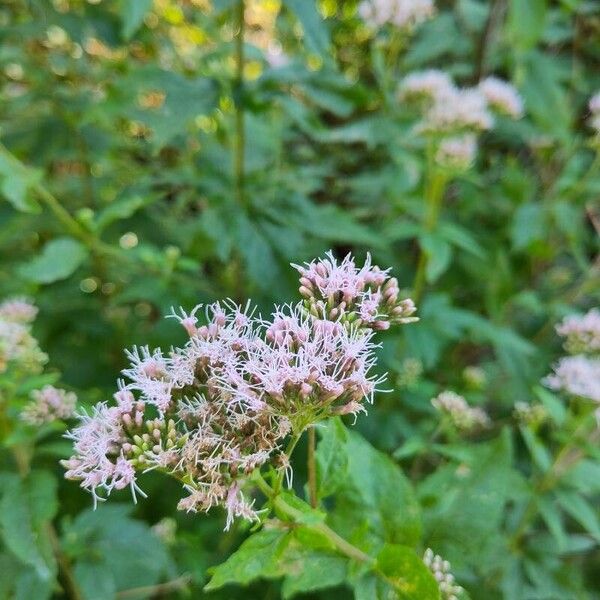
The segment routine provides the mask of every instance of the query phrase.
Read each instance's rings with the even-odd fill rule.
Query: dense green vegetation
[[[555,600],[600,598],[600,421],[595,413],[600,395],[600,264],[600,95],[600,26],[600,4],[593,0],[437,0],[433,11],[428,1],[269,0],[4,0],[0,9],[0,302],[24,297],[34,304],[0,304],[0,599],[251,598]],[[243,305],[250,298],[266,320],[274,305],[299,302],[298,274],[290,265],[324,257],[329,249],[340,260],[351,252],[360,268],[368,257],[398,280],[398,292],[384,309],[387,328],[396,299],[413,298],[420,321],[377,332],[377,375],[388,374],[366,415],[341,402],[321,412],[314,389],[307,392],[312,412],[291,420],[293,487],[285,486],[286,465],[269,462],[243,480],[244,493],[260,520],[237,519],[226,532],[223,508],[197,513],[177,510],[186,475],[140,474],[136,505],[127,486],[93,509],[91,496],[65,477],[60,461],[73,455],[73,442],[62,435],[78,425],[70,410],[76,393],[79,414],[114,396],[128,347],[183,347],[189,337],[169,313],[228,298]],[[370,336],[371,327],[347,321],[342,331]],[[407,6],[412,18],[377,11]],[[168,439],[168,419],[157,427],[156,440]],[[460,590],[447,578],[448,568],[434,554],[447,559]],[[341,300],[324,298],[328,311]]]

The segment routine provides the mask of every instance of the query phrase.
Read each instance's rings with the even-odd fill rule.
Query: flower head
[[[384,378],[373,374],[375,361],[373,335],[393,323],[411,322],[415,308],[410,300],[398,300],[397,281],[369,261],[359,269],[350,255],[339,264],[330,253],[326,258],[298,268],[305,302],[276,308],[269,319],[258,318],[249,303],[241,307],[229,301],[172,313],[190,335],[186,344],[167,353],[143,347],[126,352],[131,365],[122,371],[125,379],[119,381],[114,406],[99,404],[91,415],[81,414],[80,425],[68,434],[74,442],[74,455],[65,463],[67,477],[77,480],[98,499],[129,486],[133,494],[141,493],[136,481],[140,471],[162,470],[181,480],[188,495],[179,502],[179,509],[199,513],[221,505],[227,512],[227,529],[235,517],[257,518],[251,502],[242,491],[251,473],[267,463],[290,476],[288,458],[279,448],[290,432],[298,435],[307,427],[329,416],[362,412]]]
[[[358,7],[359,15],[366,24],[373,29],[378,29],[387,24],[402,30],[410,31],[434,15],[435,11],[433,0],[363,0]]]
[[[568,352],[573,354],[584,353],[589,353],[591,354],[600,352],[600,311],[597,309],[592,309],[583,316],[577,315],[571,315],[566,317],[556,328],[557,333],[561,336],[566,338],[565,347]]]
[[[441,413],[447,416],[455,427],[459,430],[468,433],[475,430],[485,428],[490,425],[490,418],[482,408],[469,406],[465,398],[451,391],[444,391],[431,401],[432,405]]]
[[[39,425],[57,420],[71,418],[74,414],[77,398],[75,394],[55,387],[50,385],[46,385],[40,390],[35,390],[31,392],[31,396],[32,400],[24,407],[21,413],[22,420],[33,425]]]
[[[450,563],[434,553],[430,548],[427,548],[423,557],[423,561],[427,567],[432,573],[438,584],[441,594],[442,600],[457,600],[463,591],[462,587],[456,584],[454,577],[450,571],[451,567]]]
[[[547,376],[542,382],[551,389],[562,391],[572,395],[600,402],[600,358],[590,358],[584,355],[576,355],[561,358],[554,368],[553,373]]]
[[[524,109],[523,100],[514,87],[510,84],[496,77],[488,77],[479,84],[479,88],[489,105],[494,109],[503,114],[515,119],[521,118],[524,113]]]

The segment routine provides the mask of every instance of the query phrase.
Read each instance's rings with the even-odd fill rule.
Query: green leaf
[[[141,208],[153,202],[156,198],[152,197],[143,197],[138,194],[133,196],[126,196],[113,202],[101,210],[98,215],[96,221],[96,228],[100,231],[113,222],[122,220],[130,217]]]
[[[506,552],[506,538],[497,534],[504,517],[505,505],[512,499],[522,499],[526,490],[521,476],[512,467],[512,442],[509,430],[505,430],[497,439],[468,448],[470,457],[458,463],[452,462],[440,468],[421,483],[419,493],[424,512],[425,534],[426,543],[459,569],[468,564],[477,564],[482,573],[496,568],[497,555]]]
[[[563,551],[566,546],[567,541],[566,534],[563,524],[560,510],[556,503],[551,500],[547,497],[542,497],[537,500],[537,507],[543,519],[556,542],[559,552]]]
[[[528,247],[533,242],[544,239],[547,230],[545,214],[541,205],[536,203],[525,203],[518,207],[514,214],[513,221],[511,228],[511,235],[513,248],[517,250],[521,250]]]
[[[56,565],[47,526],[57,512],[56,481],[48,472],[34,471],[25,479],[15,478],[7,484],[0,505],[0,524],[2,537],[8,549],[22,562],[34,568],[38,577],[44,581],[50,580],[56,572]]]
[[[39,204],[31,195],[31,189],[40,181],[42,174],[41,170],[29,168],[22,164],[16,159],[1,153],[0,156],[0,192],[5,198],[17,211],[32,213],[37,213],[41,210]]]
[[[575,519],[586,531],[598,541],[600,541],[600,524],[597,509],[591,506],[589,502],[579,493],[568,491],[558,491],[556,495],[559,503],[565,512]]]
[[[271,578],[281,576],[283,572],[277,567],[278,561],[285,549],[289,539],[285,530],[275,529],[263,529],[245,540],[239,548],[224,563],[210,569],[212,576],[210,582],[205,586],[205,590],[212,590],[217,589],[227,584],[234,583],[245,585],[260,577]]]
[[[146,15],[152,6],[154,0],[122,0],[120,12],[122,23],[122,27],[121,31],[123,39],[127,41],[131,39],[141,26]]]
[[[283,4],[297,17],[301,24],[304,32],[304,37],[307,49],[317,54],[323,55],[327,52],[329,45],[329,35],[327,27],[318,10],[317,2],[314,0],[283,0]]]
[[[427,257],[426,276],[427,281],[431,283],[438,279],[446,270],[450,263],[452,255],[452,247],[442,237],[431,234],[423,234],[419,239],[422,247]]]
[[[509,11],[507,27],[512,41],[519,50],[523,51],[534,47],[541,38],[545,29],[546,5],[546,0],[510,0],[509,5]]]
[[[19,272],[24,278],[37,283],[46,284],[65,279],[72,275],[88,256],[88,250],[79,242],[72,238],[65,237],[52,240],[45,245],[40,255],[19,268]]]
[[[320,425],[317,429],[320,438],[316,452],[318,497],[323,498],[329,496],[337,491],[347,477],[348,459],[347,454],[343,451],[347,440],[346,430],[340,418],[334,418],[327,421],[324,425]]]
[[[115,596],[115,592],[133,588],[154,585],[174,569],[164,546],[145,523],[132,519],[128,515],[134,508],[128,505],[113,504],[83,511],[73,521],[66,524],[61,541],[64,551],[71,559],[75,559],[75,577],[79,586],[83,589],[86,600],[112,600]]]
[[[282,595],[285,600],[298,593],[305,593],[317,590],[336,586],[345,582],[347,569],[347,560],[343,557],[321,553],[312,553],[307,555],[300,553],[295,560],[287,552],[284,558],[286,574],[282,588]]]
[[[410,483],[401,470],[389,457],[374,448],[356,432],[348,431],[346,445],[339,450],[347,455],[347,479],[336,495],[336,508],[332,516],[334,527],[345,533],[346,537],[353,540],[367,550],[372,546],[380,546],[382,542],[400,543],[408,545],[416,544],[420,538],[421,529],[420,512]]]
[[[439,586],[431,573],[422,560],[412,548],[400,545],[386,544],[377,556],[377,569],[384,574],[397,592],[399,592],[401,598],[408,600],[440,600]]]

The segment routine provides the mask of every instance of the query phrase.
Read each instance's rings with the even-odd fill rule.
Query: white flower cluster
[[[473,88],[457,88],[446,72],[430,69],[425,71],[411,73],[401,82],[399,93],[400,101],[415,102],[422,108],[422,118],[416,128],[418,133],[432,135],[440,139],[435,157],[438,164],[451,169],[464,170],[470,166],[476,155],[476,134],[491,129],[494,124],[493,111],[517,119],[523,115],[523,101],[513,86],[495,77],[489,77]]]
[[[47,360],[47,355],[40,350],[37,340],[32,336],[31,326],[37,314],[37,308],[25,299],[10,299],[0,304],[0,373],[4,372],[11,366],[21,371],[30,372],[38,372],[42,370],[43,365]]]
[[[566,338],[565,344],[565,348],[569,353],[574,354],[584,353],[589,354],[600,353],[600,310],[596,309],[592,309],[583,316],[577,315],[571,315],[566,317],[561,324],[557,325],[556,330],[559,335]]]
[[[433,16],[435,12],[434,4],[432,0],[363,0],[359,6],[358,13],[367,26],[373,29],[378,29],[388,24],[405,31],[410,31]]]
[[[553,373],[547,376],[542,382],[550,388],[576,396],[589,399],[600,403],[600,313],[597,309],[593,309],[583,316],[572,315],[565,318],[562,323],[557,326],[557,333],[566,338],[565,349],[573,355],[561,358],[554,368]]]
[[[20,415],[22,420],[32,425],[40,425],[54,421],[58,419],[68,419],[74,415],[77,399],[75,394],[55,387],[50,385],[46,385],[40,390],[36,390],[32,391],[31,396],[32,400],[23,408]]]
[[[431,400],[432,405],[442,414],[447,416],[455,427],[462,432],[467,433],[490,426],[490,420],[486,412],[482,408],[469,406],[464,397],[451,391],[444,391]]]
[[[547,409],[541,404],[531,404],[523,401],[515,402],[514,409],[514,418],[520,423],[531,426],[535,428],[538,427],[546,421],[549,415]]]
[[[448,561],[443,560],[441,556],[437,555],[428,547],[423,555],[423,561],[431,572],[438,583],[442,600],[458,600],[464,589],[455,583],[454,577],[450,571],[451,566]]]

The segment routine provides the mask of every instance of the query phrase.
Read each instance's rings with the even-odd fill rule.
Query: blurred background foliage
[[[538,382],[561,350],[552,325],[565,314],[597,304],[600,293],[598,141],[589,125],[588,99],[600,86],[600,5],[587,0],[438,0],[436,15],[409,35],[386,29],[373,34],[357,15],[357,2],[336,0],[5,0],[0,7],[0,193],[0,287],[3,297],[26,294],[41,308],[34,332],[66,386],[76,391],[83,405],[110,398],[124,361],[123,348],[138,344],[168,347],[185,337],[165,316],[173,305],[186,307],[220,298],[253,299],[262,307],[295,299],[297,282],[287,263],[307,260],[331,248],[338,254],[372,252],[375,262],[391,267],[408,294],[413,286],[421,247],[429,258],[424,291],[418,299],[420,322],[386,338],[381,358],[395,392],[379,396],[369,416],[355,425],[376,447],[394,454],[417,483],[439,463],[414,458],[426,450],[436,423],[429,399],[443,388],[453,388],[487,409],[499,427],[511,418],[514,402],[544,396]],[[112,505],[91,513],[87,494],[61,481],[56,458],[68,454],[68,444],[54,434],[33,461],[43,481],[31,484],[58,524],[65,560],[76,560],[75,574],[85,598],[202,597],[207,567],[222,560],[240,543],[240,529],[223,534],[222,519],[175,514],[178,485],[148,479],[150,501],[128,508]],[[505,436],[471,451],[457,444],[445,448],[447,462],[420,490],[427,532],[456,565],[473,598],[600,598],[600,558],[592,553],[583,566],[573,540],[566,558],[547,554],[547,538],[536,538],[531,561],[503,563],[505,546],[492,541],[504,516],[484,504],[491,487],[509,503],[518,490],[509,455],[526,453],[520,442],[511,451]],[[525,118],[515,122],[499,118],[494,129],[482,135],[475,165],[448,182],[439,221],[432,232],[425,224],[423,200],[427,178],[424,142],[414,133],[415,115],[396,95],[399,80],[410,71],[441,67],[461,85],[473,85],[491,73],[513,82],[525,101]],[[17,559],[36,568],[24,551],[1,555],[0,597],[43,598],[26,569],[17,579]],[[464,459],[482,474],[473,490],[454,485],[451,506],[433,508],[431,497],[451,485],[457,463]],[[279,598],[278,584],[259,583],[245,590],[228,587],[205,597]],[[340,587],[316,597],[350,597],[348,588]],[[27,496],[18,483],[4,495]]]

